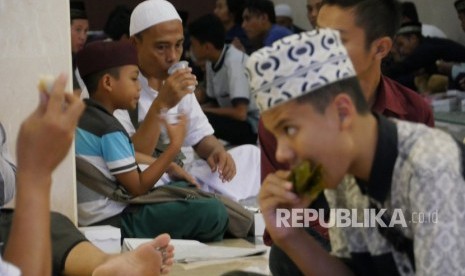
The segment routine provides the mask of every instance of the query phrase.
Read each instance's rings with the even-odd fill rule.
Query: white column
[[[49,0],[45,1],[27,0],[0,0],[0,120],[4,124],[9,140],[10,151],[14,156],[17,132],[20,124],[29,113],[34,110],[38,102],[38,96],[37,85],[39,76],[43,74],[51,74],[56,75],[63,71],[70,74],[71,68],[69,1],[65,0]],[[64,214],[76,222],[77,220],[76,209],[74,155],[74,145],[69,154],[53,175],[52,204],[52,209]],[[68,84],[68,90],[71,91],[71,80]]]

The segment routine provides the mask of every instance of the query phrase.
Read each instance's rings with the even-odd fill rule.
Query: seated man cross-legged
[[[130,24],[130,40],[137,50],[138,64],[140,71],[139,78],[141,89],[136,112],[129,112],[125,110],[116,110],[114,114],[124,127],[133,140],[135,151],[147,155],[152,155],[155,148],[159,149],[158,145],[166,145],[169,138],[165,126],[158,123],[159,117],[164,115],[173,116],[177,114],[184,114],[187,118],[185,135],[182,141],[183,149],[190,146],[198,157],[192,162],[187,162],[183,168],[186,174],[190,174],[204,191],[219,193],[236,201],[257,196],[260,184],[259,177],[259,151],[256,145],[241,145],[227,151],[223,145],[217,138],[211,125],[192,91],[192,86],[198,85],[195,77],[191,72],[191,68],[182,68],[169,75],[168,70],[180,60],[183,50],[184,34],[182,20],[175,8],[171,3],[165,0],[142,1],[132,12]]]

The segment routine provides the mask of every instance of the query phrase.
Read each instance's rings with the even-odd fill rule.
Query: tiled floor
[[[250,257],[227,261],[207,264],[175,264],[172,269],[170,275],[179,276],[214,276],[223,274],[234,270],[238,270],[257,273],[265,275],[270,275],[268,267],[268,256],[269,250],[265,255]],[[255,244],[242,239],[228,239],[221,242],[210,243],[209,245],[215,245],[237,247],[245,247],[264,246],[259,238],[255,240]]]

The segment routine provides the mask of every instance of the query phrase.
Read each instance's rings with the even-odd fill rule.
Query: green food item
[[[289,179],[293,184],[293,187],[296,194],[301,195],[307,195],[312,198],[316,198],[320,192],[324,189],[322,173],[322,169],[321,165],[313,166],[309,161],[305,161],[300,164],[292,169]]]

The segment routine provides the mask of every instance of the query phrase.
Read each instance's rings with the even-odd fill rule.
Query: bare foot
[[[169,245],[170,237],[168,234],[162,234],[155,238],[153,241],[143,244],[133,251],[122,253],[111,258],[106,262],[98,267],[92,275],[99,276],[148,275],[155,275],[168,274],[173,263],[174,251],[174,247]]]

